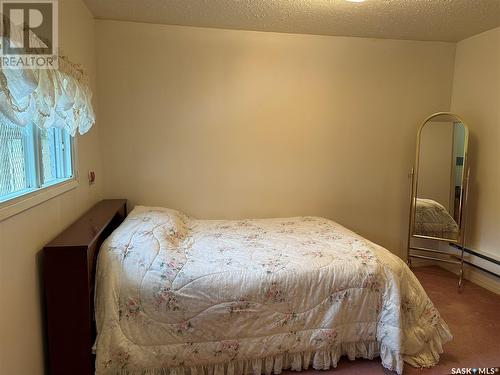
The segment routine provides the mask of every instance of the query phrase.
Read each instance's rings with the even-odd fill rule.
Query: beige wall
[[[40,306],[40,289],[38,265],[38,253],[43,246],[78,217],[95,202],[101,199],[101,175],[98,127],[94,127],[86,136],[78,136],[78,154],[79,168],[82,178],[78,188],[4,221],[0,223],[0,375],[43,375],[43,357],[42,318]],[[81,63],[88,72],[94,87],[95,80],[94,21],[86,8],[80,0],[59,0],[60,44],[63,53],[68,55],[72,61]],[[89,169],[96,169],[98,179],[96,185],[90,189],[86,181],[86,174]]]
[[[500,259],[500,158],[499,150],[500,140],[500,27],[462,41],[457,44],[456,58],[451,109],[463,117],[468,124],[471,132],[470,149],[470,161],[472,177],[471,188],[470,210],[467,247]]]
[[[408,171],[414,157],[415,138],[419,123],[430,113],[449,109],[455,45],[447,43],[383,40],[222,30],[107,21],[97,21],[97,48],[98,86],[105,180],[105,196],[126,197],[134,204],[159,205],[176,208],[201,218],[224,218],[302,215],[322,215],[333,219],[400,254],[404,253],[408,208]]]

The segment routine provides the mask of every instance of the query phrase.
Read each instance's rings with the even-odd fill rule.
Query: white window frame
[[[65,165],[72,169],[72,177],[68,178],[57,178],[44,185],[39,181],[31,181],[30,185],[35,186],[42,186],[38,188],[29,188],[12,194],[13,197],[0,203],[0,222],[6,219],[44,202],[73,189],[79,186],[78,162],[77,157],[77,137],[71,137],[71,164],[65,163]],[[35,158],[41,158],[41,145],[38,146],[40,129],[33,125],[31,132],[31,136],[26,137],[27,144],[25,148],[25,153],[31,153],[36,152]],[[40,173],[33,173],[33,168],[38,168],[31,161],[26,164],[26,174],[27,178],[32,179],[36,176],[40,177]],[[26,160],[33,160],[33,154]],[[59,169],[60,165],[55,167]]]

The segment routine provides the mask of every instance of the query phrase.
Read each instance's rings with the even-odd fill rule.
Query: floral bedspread
[[[458,235],[458,226],[445,207],[436,201],[430,199],[416,198],[416,205],[415,228],[415,234],[433,237],[456,239]]]
[[[162,208],[136,207],[124,222],[104,243],[99,254],[96,287],[96,316],[98,328],[96,374],[131,374],[220,375],[280,373],[282,369],[325,369],[335,367],[340,356],[372,358],[379,356],[384,367],[403,373],[403,360],[414,366],[432,366],[438,362],[443,343],[451,339],[451,333],[414,275],[398,257],[332,221],[317,217],[228,221],[192,219],[176,211]]]

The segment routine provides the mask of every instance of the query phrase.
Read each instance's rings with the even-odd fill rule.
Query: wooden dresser
[[[95,270],[97,254],[102,243],[125,218],[127,214],[126,205],[127,201],[123,199],[105,200],[98,203],[52,241],[44,247],[43,256],[43,266],[45,293],[47,333],[50,375],[93,375],[95,363],[92,348],[95,339],[94,304],[94,292]]]

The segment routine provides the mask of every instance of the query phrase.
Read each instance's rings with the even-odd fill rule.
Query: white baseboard
[[[471,264],[464,264],[464,278],[476,284],[497,294],[500,294],[500,277],[492,275],[500,275],[500,265],[493,262],[497,260],[491,257],[494,261],[490,261],[472,253],[466,252],[464,256],[465,261]],[[460,255],[460,250],[455,247],[442,243],[441,244],[441,250]],[[448,269],[454,273],[458,273],[458,268],[449,265],[439,264],[441,266]],[[492,273],[489,273],[482,270],[483,269]]]
[[[500,277],[494,275],[500,275],[500,264],[498,264],[498,258],[488,254],[476,252],[469,250],[464,253],[465,264],[464,265],[464,278],[469,281],[495,293],[500,295]],[[414,246],[436,248],[443,251],[460,256],[461,252],[459,249],[444,242],[432,241],[420,239],[416,239]],[[456,274],[459,274],[459,266],[451,264],[416,258],[412,258],[412,266],[417,266],[435,265],[448,270]],[[428,255],[428,254],[414,250],[413,254]],[[490,272],[482,271],[485,270]]]
[[[464,278],[469,281],[486,289],[492,292],[500,295],[500,278],[489,274],[466,264],[464,266]],[[457,266],[440,263],[433,263],[436,265],[456,274],[458,274],[459,270]]]

